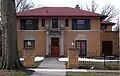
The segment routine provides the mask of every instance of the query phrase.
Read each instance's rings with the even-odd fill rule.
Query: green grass
[[[116,68],[120,69],[120,62],[105,62],[105,66],[104,67],[104,62],[85,62],[87,61],[84,62],[80,61],[79,64],[79,66],[85,66],[89,67],[93,66],[94,67],[98,67],[102,68],[107,67],[115,69],[115,68],[118,69]],[[67,68],[67,61],[65,64]]]
[[[33,72],[34,71],[21,70],[17,71],[19,70],[3,70],[5,71],[0,70],[0,76],[30,76]]]
[[[79,65],[81,66],[85,65],[83,66],[89,66],[100,67],[104,67],[104,62],[79,62]],[[120,68],[120,62],[105,62],[105,67],[118,68]]]
[[[67,71],[66,76],[119,76],[120,74],[118,73],[95,73],[83,72],[85,73],[81,72],[68,72]]]

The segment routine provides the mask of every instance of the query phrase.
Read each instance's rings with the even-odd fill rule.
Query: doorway
[[[75,47],[79,49],[78,53],[79,51],[79,56],[86,56],[87,48],[87,44],[86,46],[87,40],[76,40],[75,43]]]
[[[59,38],[51,38],[51,56],[56,57],[60,56],[59,55]]]
[[[113,49],[112,51],[113,48],[112,45],[113,45],[112,41],[102,41],[102,51],[103,55],[107,56],[111,56],[112,54]]]

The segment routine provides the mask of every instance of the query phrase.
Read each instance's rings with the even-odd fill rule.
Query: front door
[[[53,56],[58,57],[59,55],[59,38],[51,38],[51,56]]]
[[[87,47],[86,44],[86,40],[76,40],[75,43],[75,47],[79,49],[78,52],[79,52],[79,56],[86,56]]]
[[[112,41],[102,41],[102,51],[103,55],[107,56],[111,56],[112,54],[112,49],[113,49],[112,45]]]

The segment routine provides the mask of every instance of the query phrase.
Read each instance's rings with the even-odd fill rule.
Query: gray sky
[[[36,4],[36,8],[37,6],[41,7],[45,7],[47,6],[51,7],[49,6],[53,7],[57,7],[55,6],[62,7],[75,7],[76,3],[77,4],[81,5],[82,3],[83,9],[86,9],[86,5],[90,6],[88,5],[90,5],[92,0],[32,0],[32,2]],[[101,8],[103,8],[101,7],[107,4],[110,4],[115,6],[115,8],[119,10],[120,8],[120,0],[95,0],[98,5],[98,8],[96,12],[99,13]]]
[[[53,7],[57,6],[60,7],[58,6],[63,7],[75,7],[76,4],[80,4],[81,5],[82,4],[85,9],[86,7],[86,5],[90,5],[92,0],[32,0],[36,5],[45,6],[43,7],[48,6],[52,6]],[[112,4],[113,5],[118,9],[120,9],[120,0],[95,0],[96,2],[99,6],[99,8],[100,8],[105,5],[108,4]]]

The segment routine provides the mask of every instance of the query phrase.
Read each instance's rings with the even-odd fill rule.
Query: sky
[[[31,0],[35,5],[35,7],[47,7],[45,6],[50,7],[75,7],[76,5],[77,4],[82,5],[84,10],[85,8],[86,10],[86,5],[90,6],[91,5],[91,1],[93,0]],[[109,4],[114,5],[116,9],[120,12],[120,0],[95,0],[95,1],[98,5],[98,10],[97,8],[96,13],[100,13],[101,9],[104,5]],[[115,22],[116,22],[116,20],[112,21]],[[120,17],[120,13],[118,16]]]
[[[37,7],[37,5],[43,7],[47,6],[56,7],[56,6],[61,7],[75,7],[77,3],[78,4],[81,5],[82,4],[84,9],[85,9],[87,4],[89,6],[90,5],[92,0],[32,0],[32,3],[33,1],[36,5]],[[98,5],[98,9],[100,9],[96,11],[99,12],[101,7],[107,4],[111,4],[115,6],[116,9],[120,9],[120,0],[95,0],[95,1]]]
[[[47,7],[45,6],[52,7],[75,7],[76,5],[77,4],[82,5],[84,10],[85,8],[86,10],[86,5],[90,6],[91,5],[91,1],[93,0],[31,0],[35,5],[37,7]],[[109,4],[114,5],[117,10],[119,10],[120,8],[120,0],[95,0],[95,1],[98,5],[98,9],[95,11],[98,13],[100,13],[101,9],[104,5]]]

